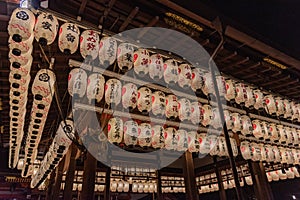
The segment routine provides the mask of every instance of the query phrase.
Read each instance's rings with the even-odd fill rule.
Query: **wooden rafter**
[[[130,13],[127,18],[123,23],[119,29],[120,32],[124,31],[125,29],[132,20],[136,15],[138,13],[139,9],[139,7],[135,7]]]
[[[83,13],[86,7],[88,0],[82,0],[78,13],[78,16],[81,16]]]

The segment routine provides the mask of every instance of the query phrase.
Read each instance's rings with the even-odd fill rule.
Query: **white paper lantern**
[[[42,46],[49,45],[53,43],[57,35],[59,24],[57,18],[53,15],[49,13],[41,13],[37,18],[37,19],[34,30],[34,34],[35,38]]]
[[[117,55],[117,49],[118,49],[117,45],[117,41],[112,37],[104,37],[100,40],[99,51],[99,58],[100,64],[104,66],[104,67],[108,67],[108,66],[113,64],[115,62]]]
[[[132,186],[132,192],[136,193],[138,190],[138,183],[133,183]]]
[[[245,178],[245,182],[248,183],[246,184],[250,186],[253,185],[252,177],[250,176],[246,176]]]
[[[180,151],[186,151],[188,148],[188,135],[187,131],[183,129],[179,129],[178,131],[177,129],[177,140],[178,138],[177,145],[177,150]]]
[[[241,115],[238,113],[231,113],[231,116],[233,121],[233,125],[234,125],[232,129],[233,132],[240,132],[242,128],[242,126]]]
[[[286,136],[287,138],[286,142],[288,145],[292,145],[294,141],[293,135],[291,129],[291,128],[286,126],[285,129]]]
[[[24,40],[20,42],[17,42],[12,39],[12,36],[10,36],[8,41],[9,45],[9,49],[12,50],[12,54],[17,55],[15,56],[20,56],[22,54],[27,54],[29,51],[29,54],[31,54],[33,49],[33,41],[34,37],[33,34],[26,40]]]
[[[163,127],[160,125],[154,125],[156,126],[152,126],[151,132],[152,136],[151,144],[153,148],[163,148],[164,146],[165,140],[164,136],[164,132],[165,132]]]
[[[110,188],[111,192],[116,192],[117,190],[117,182],[113,180],[111,183]]]
[[[237,104],[244,104],[246,99],[245,98],[247,95],[246,88],[244,84],[242,83],[237,83],[236,85],[235,83],[236,95],[235,100]]]
[[[274,162],[275,158],[275,156],[273,148],[271,145],[268,144],[263,147],[265,147],[266,155],[266,162]]]
[[[131,44],[127,43],[121,43],[118,47],[117,56],[117,60],[119,69],[123,71],[126,71],[131,69],[133,65],[133,62],[134,48]]]
[[[77,50],[79,42],[79,36],[80,32],[79,29],[76,24],[70,23],[64,23],[60,28],[59,33],[58,44],[60,51],[65,53],[66,54],[74,54]]]
[[[124,122],[124,142],[127,146],[132,145],[136,145],[138,140],[138,126],[137,122],[131,120]]]
[[[121,118],[117,117],[114,117],[110,119],[108,123],[108,141],[112,143],[117,143],[117,144],[122,142],[123,138],[123,122]]]
[[[198,68],[194,68],[193,70],[192,68],[192,74],[191,87],[194,92],[199,92],[203,86],[204,84],[204,72]]]
[[[124,108],[129,108],[129,110],[131,110],[135,108],[137,104],[137,98],[138,94],[137,87],[136,85],[131,83],[126,83],[128,84],[123,85],[122,90],[122,104]]]
[[[269,126],[269,130],[271,135],[270,139],[271,141],[276,143],[277,142],[279,141],[279,132],[278,132],[276,124],[272,123],[270,123]]]
[[[168,150],[176,150],[177,146],[178,138],[177,131],[176,129],[172,127],[167,127],[169,128],[165,128],[165,134],[164,132],[165,142],[165,148]]]
[[[152,107],[152,92],[150,88],[146,87],[142,87],[138,89],[138,95],[137,106],[138,110],[144,114],[146,114],[150,112]]]
[[[203,116],[201,123],[203,126],[207,126],[211,123],[212,115],[212,109],[210,105],[206,104],[204,105],[202,105],[201,110],[202,118]]]
[[[154,80],[158,80],[162,78],[163,77],[164,69],[164,64],[162,56],[159,54],[154,54],[150,56],[149,63],[149,76]]]
[[[264,134],[264,140],[266,141],[270,141],[272,136],[271,133],[269,126],[269,123],[264,121],[261,122],[262,131]]]
[[[240,145],[240,150],[242,155],[245,160],[248,160],[252,158],[251,151],[250,143],[247,141],[242,141]]]
[[[279,142],[282,144],[286,144],[287,140],[287,136],[285,130],[285,128],[281,125],[277,125],[277,127],[279,134]]]
[[[207,133],[200,133],[197,137],[197,139],[199,143],[199,152],[202,154],[208,154],[213,147],[213,143],[210,143],[211,140],[212,142],[214,138],[213,137],[209,137],[209,139],[206,134]]]
[[[251,144],[250,142],[251,150],[253,155],[251,159],[254,161],[260,161],[261,159],[261,155],[262,157],[260,147],[257,143],[252,142]]]
[[[166,104],[165,94],[161,91],[156,91],[152,93],[152,112],[155,116],[160,115],[158,116],[163,116],[165,114]]]
[[[274,95],[267,95],[264,97],[265,105],[266,103],[266,108],[265,108],[267,113],[269,113],[271,115],[275,115],[277,111],[277,110],[274,97],[272,96]]]
[[[285,112],[283,100],[279,97],[276,97],[275,99],[276,111],[277,109],[276,114],[278,117],[283,117],[284,115],[284,110]]]
[[[122,86],[121,82],[117,79],[113,78],[107,81],[105,85],[105,101],[108,105],[113,104],[113,105],[117,105],[121,102],[121,98],[122,94],[121,95]]]
[[[212,76],[210,72],[205,72],[203,78],[203,87],[201,88],[203,93],[203,94],[207,96],[207,95],[212,94],[215,92],[214,89],[214,85],[212,80]]]
[[[134,52],[133,57],[133,61],[134,69],[135,73],[142,77],[144,77],[147,73],[148,75],[149,69],[150,57],[149,53],[147,49],[138,49],[138,50]]]
[[[90,102],[94,100],[96,100],[96,102],[100,102],[102,99],[104,95],[104,90],[105,80],[103,76],[101,74],[97,73],[94,73],[90,75],[87,80],[87,87],[86,91],[87,97],[88,98]]]
[[[43,97],[49,97],[53,96],[54,92],[54,86],[56,79],[56,77],[53,71],[48,69],[40,69],[36,75],[36,76],[32,85],[32,93],[35,95],[40,95]]]
[[[30,72],[32,63],[32,60],[25,65],[20,65],[20,63],[16,63],[16,62],[11,63],[10,67],[11,73],[16,74],[18,74],[23,77],[30,76]]]
[[[210,155],[214,156],[215,155],[219,155],[220,151],[219,141],[219,137],[215,135],[209,135],[207,136],[210,144]]]
[[[33,50],[30,50],[27,52],[23,54],[18,55],[14,55],[13,52],[12,48],[9,52],[8,56],[9,58],[10,63],[16,68],[23,66],[25,66],[26,64],[26,66],[30,65],[31,66],[33,58],[31,54],[32,53],[31,51]]]
[[[255,138],[259,139],[263,139],[264,137],[264,131],[261,125],[261,121],[259,120],[252,120],[253,134]]]
[[[80,38],[80,53],[81,55],[84,59],[93,60],[97,58],[99,51],[99,44],[100,40],[99,36],[95,31],[91,30],[86,30],[82,32]]]
[[[71,70],[68,77],[68,91],[71,96],[78,95],[79,97],[83,97],[85,95],[87,84],[87,76],[86,71],[80,68],[75,68]]]
[[[129,192],[129,183],[125,181],[124,184],[123,192],[124,191],[125,192]]]
[[[212,111],[212,115],[211,124],[214,128],[220,130],[218,129],[222,129],[223,125],[221,121],[219,110],[218,108],[213,108]]]
[[[254,107],[255,109],[260,110],[264,109],[264,103],[265,105],[264,100],[264,94],[258,89],[254,90],[253,91],[255,99]]]
[[[183,88],[187,88],[191,87],[192,73],[191,66],[188,64],[183,63],[185,64],[180,64],[178,68],[178,85]]]
[[[245,105],[246,107],[251,109],[254,108],[255,101],[254,92],[253,94],[253,89],[249,86],[246,87],[246,92]]]
[[[232,147],[233,155],[235,158],[238,154],[238,148],[236,140],[234,138],[230,138],[231,147]],[[227,155],[229,154],[227,153],[226,153]]]
[[[138,144],[142,147],[147,147],[151,146],[151,125],[148,123],[141,123],[138,127]]]
[[[299,146],[299,141],[300,137],[299,139],[299,134],[296,129],[297,128],[291,128],[291,133],[293,137],[293,145],[295,146]]]
[[[198,124],[200,123],[202,118],[201,111],[202,104],[200,102],[196,101],[194,102],[192,102],[191,105],[191,110],[190,119],[193,124]]]
[[[252,128],[252,123],[250,117],[246,115],[242,115],[241,118],[241,123],[242,125],[241,132],[244,136],[248,136],[252,135],[253,127]]]
[[[188,146],[188,150],[191,152],[199,152],[200,144],[198,140],[198,136],[196,131],[191,131],[189,132],[188,132],[187,136]]]
[[[273,171],[271,171],[270,174],[272,176],[272,180],[275,181],[279,181],[279,175],[277,170]]]
[[[217,155],[221,157],[224,156],[228,156],[228,152],[225,139],[222,135],[221,137],[218,138],[218,142],[217,145],[219,146],[219,150],[217,154]]]
[[[172,95],[167,95],[166,98],[166,107],[165,114],[167,118],[169,118],[173,119],[177,118],[178,114],[178,103],[177,96],[170,94]]]
[[[181,121],[188,120],[190,120],[191,108],[191,104],[189,100],[185,98],[182,98],[178,100],[178,116]]]
[[[226,90],[225,99],[228,101],[234,100],[236,96],[235,86],[235,82],[233,80],[229,79],[227,80],[226,81]]]
[[[138,183],[138,193],[143,193],[144,189],[144,185],[142,183]]]
[[[292,114],[293,112],[291,119],[291,120],[296,121],[300,118],[299,115],[299,105],[297,104],[293,101],[291,102]]]
[[[277,146],[273,146],[273,150],[275,159],[274,158],[274,163],[280,163],[282,159],[280,152]]]
[[[169,59],[165,61],[164,66],[164,81],[168,84],[173,85],[177,83],[178,81],[178,63],[173,59]]]

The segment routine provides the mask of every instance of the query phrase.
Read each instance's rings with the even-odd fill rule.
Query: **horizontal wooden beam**
[[[124,31],[125,29],[132,20],[136,15],[138,13],[139,9],[139,7],[135,7],[130,13],[127,18],[123,23],[119,29],[120,32]]]

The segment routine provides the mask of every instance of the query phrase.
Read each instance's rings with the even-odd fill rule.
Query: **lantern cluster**
[[[49,148],[49,149],[44,158],[39,169],[38,169],[37,173],[32,176],[31,187],[34,188],[42,183],[48,176],[58,165],[59,163],[67,152],[68,149],[72,142],[67,135],[71,137],[74,135],[74,128],[73,121],[72,121],[68,119],[66,120],[61,122],[52,143]]]
[[[295,165],[299,165],[300,157],[300,151],[299,149],[291,148],[284,147],[267,144],[251,142],[251,143],[247,141],[242,141],[240,147],[240,148],[242,155],[245,160],[262,161],[268,162],[279,163]]]
[[[9,163],[9,168],[15,168],[18,160],[20,147],[22,140],[24,132],[23,132],[26,110],[28,87],[31,78],[30,73],[33,57],[32,56],[34,33],[35,16],[30,10],[22,8],[18,8],[13,11],[10,19],[8,27],[9,39],[9,50],[10,72],[9,76],[10,88],[10,140]]]
[[[225,99],[228,101],[234,101],[238,104],[243,105],[248,108],[252,109],[254,108],[257,110],[265,110],[269,115],[287,119],[288,120],[296,121],[300,121],[300,105],[294,102],[284,98],[270,94],[246,85],[242,83],[235,81],[231,79],[226,79],[226,88]]]
[[[22,176],[25,177],[29,176],[31,174],[29,172],[33,162],[36,158],[38,147],[43,132],[44,126],[46,122],[48,113],[50,108],[53,97],[54,91],[54,86],[56,79],[56,77],[53,71],[49,69],[40,69],[37,73],[32,86],[32,93],[34,97],[32,106],[30,123],[28,129],[28,131],[25,148],[25,159],[26,163],[22,171]]]
[[[184,178],[182,177],[175,177],[161,176],[162,193],[185,193],[185,189]]]
[[[296,167],[289,167],[291,168],[275,170],[267,172],[266,174],[268,181],[269,182],[283,180],[290,179],[294,179],[295,177],[299,178],[300,176],[298,171]]]

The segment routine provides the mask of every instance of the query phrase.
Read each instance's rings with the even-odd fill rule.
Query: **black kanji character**
[[[42,22],[42,26],[44,29],[48,29],[52,32],[51,28],[52,26],[53,25],[48,22]]]
[[[67,40],[68,41],[73,43],[75,40],[75,36],[71,35],[73,34],[68,33],[66,36]]]

